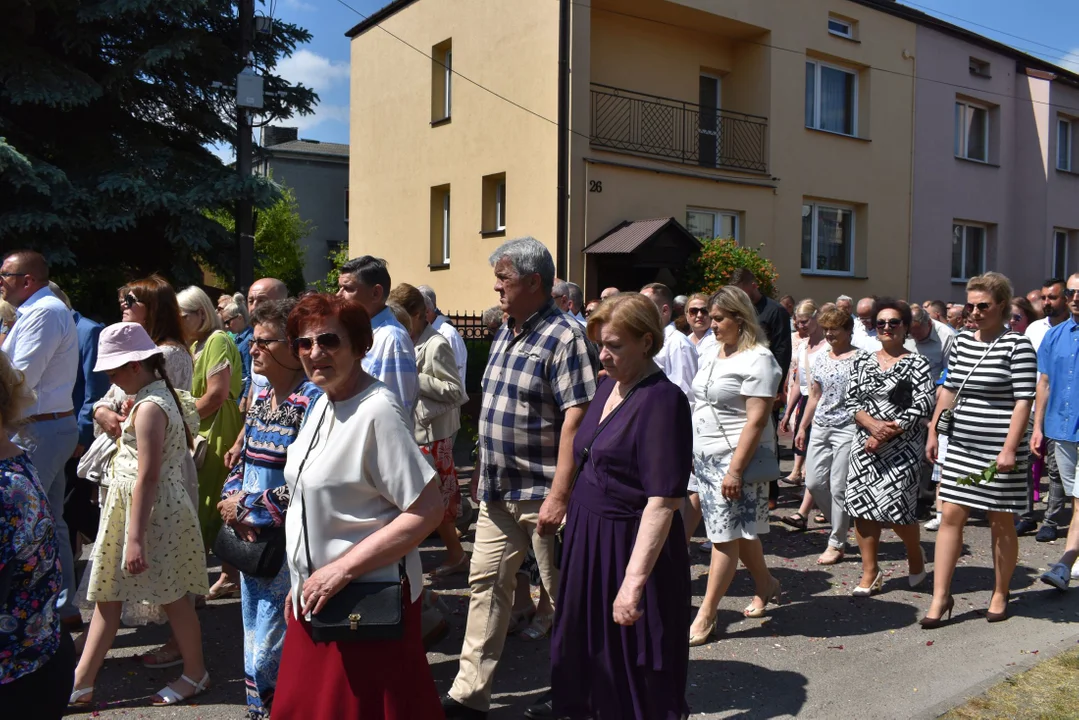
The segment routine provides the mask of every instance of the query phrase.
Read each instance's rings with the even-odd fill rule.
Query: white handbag
[[[100,484],[107,478],[112,459],[118,448],[118,441],[103,433],[98,436],[80,458],[77,469],[78,477]]]

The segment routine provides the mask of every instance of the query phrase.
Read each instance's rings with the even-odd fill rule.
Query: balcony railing
[[[591,89],[591,142],[594,146],[626,151],[703,167],[719,167],[767,173],[765,149],[768,118],[715,108],[704,108],[695,104],[594,83]]]

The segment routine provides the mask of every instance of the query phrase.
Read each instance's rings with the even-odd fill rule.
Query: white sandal
[[[165,706],[179,704],[186,702],[202,694],[208,689],[210,678],[209,673],[205,672],[203,679],[197,683],[186,675],[181,675],[180,679],[189,684],[196,689],[190,696],[181,696],[171,688],[167,686],[157,693],[157,696],[161,698],[163,702],[152,702],[151,704],[155,706]]]
[[[94,693],[94,686],[91,687],[73,690],[70,695],[68,705],[76,707],[88,707],[92,704],[92,700],[84,700],[85,697]]]

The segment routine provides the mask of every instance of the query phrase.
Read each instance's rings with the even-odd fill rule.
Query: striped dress
[[[945,456],[940,489],[941,500],[977,509],[1005,512],[1021,512],[1025,509],[1027,488],[1028,436],[1024,436],[1016,452],[1017,465],[1011,472],[998,474],[992,482],[975,485],[958,485],[956,480],[982,471],[995,461],[1006,440],[1017,400],[1034,400],[1037,377],[1037,359],[1031,341],[1023,335],[1009,331],[1004,334],[984,359],[978,363],[991,344],[976,340],[973,332],[965,330],[957,335],[949,354],[947,378],[944,387],[954,392],[970,377],[957,400],[954,412],[954,425]]]

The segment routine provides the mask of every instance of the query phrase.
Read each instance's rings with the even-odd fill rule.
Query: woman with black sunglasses
[[[874,595],[882,589],[884,573],[878,562],[878,548],[882,529],[890,526],[906,546],[910,587],[917,587],[926,577],[924,552],[921,548],[916,514],[922,458],[925,442],[925,419],[933,408],[933,383],[927,358],[903,348],[912,320],[911,308],[904,302],[882,297],[874,302],[872,313],[881,349],[875,352],[862,352],[855,358],[846,397],[846,406],[853,416],[858,429],[851,450],[846,497],[847,512],[854,521],[864,574],[851,594],[862,598]]]
[[[920,623],[927,629],[939,627],[947,613],[949,621],[954,604],[951,592],[951,581],[962,547],[963,529],[972,509],[985,510],[990,524],[995,573],[995,582],[986,617],[991,623],[1006,619],[1010,582],[1019,556],[1013,513],[1022,513],[1026,505],[1028,444],[1027,425],[1036,389],[1038,361],[1030,339],[1004,326],[1013,301],[1010,281],[1000,273],[991,272],[971,279],[967,285],[967,311],[978,330],[960,332],[951,347],[947,375],[929,430],[926,453],[930,462],[938,462],[938,419],[947,409],[952,417],[941,481],[942,521],[936,538],[933,604]]]

